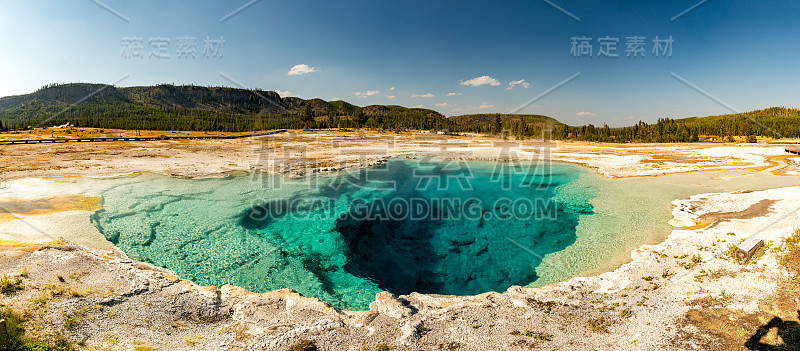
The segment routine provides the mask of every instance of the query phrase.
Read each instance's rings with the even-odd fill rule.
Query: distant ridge
[[[157,130],[226,131],[237,132],[278,129],[321,128],[369,128],[398,131],[408,129],[463,133],[468,132],[508,136],[608,142],[692,142],[704,137],[714,140],[755,142],[759,137],[782,138],[800,138],[800,112],[797,108],[775,107],[738,114],[676,119],[661,118],[654,125],[640,122],[633,126],[621,128],[594,125],[570,126],[544,115],[475,114],[447,117],[434,110],[390,105],[357,106],[344,101],[282,97],[275,91],[189,85],[178,86],[169,84],[118,88],[110,85],[85,83],[49,84],[32,93],[0,98],[0,129],[23,129],[29,126],[53,126],[67,123],[82,127]]]
[[[361,107],[342,101],[325,101],[321,99],[302,99],[295,97],[282,97],[274,91],[188,85],[178,86],[168,84],[117,88],[109,85],[82,83],[48,85],[30,94],[0,98],[0,121],[11,128],[21,128],[42,124],[48,126],[71,123],[77,126],[132,129],[242,131],[287,128],[303,128],[304,124],[299,117],[307,105],[318,127],[339,127],[350,128],[360,126],[356,118],[366,118],[366,126],[373,117],[381,116],[384,122],[400,125],[404,128],[427,129],[445,128],[447,124],[445,117],[434,110],[380,105]]]
[[[178,86],[168,84],[119,88],[108,85],[84,83],[50,84],[30,94],[0,98],[0,121],[9,128],[20,129],[30,126],[51,126],[69,123],[75,126],[124,129],[226,131],[236,132],[275,129],[297,129],[307,126],[303,117],[306,113],[311,126],[319,128],[355,128],[364,127],[396,131],[408,129],[453,132],[492,133],[496,129],[493,125],[494,115],[467,115],[448,118],[434,110],[393,105],[373,105],[360,107],[341,100],[303,99],[295,97],[281,97],[276,91],[188,85]],[[549,117],[534,115],[502,115],[503,121],[511,126],[527,125],[526,130],[538,134],[540,129],[561,123]]]

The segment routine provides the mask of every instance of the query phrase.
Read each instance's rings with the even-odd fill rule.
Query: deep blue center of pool
[[[292,287],[305,295],[319,298],[341,308],[366,309],[378,291],[386,290],[398,295],[413,292],[454,295],[471,295],[491,291],[503,291],[513,285],[527,285],[537,280],[536,269],[545,255],[563,250],[575,241],[579,216],[592,213],[590,190],[566,186],[586,171],[572,165],[474,162],[425,162],[393,160],[383,166],[299,180],[256,174],[218,179],[196,180],[153,177],[129,183],[104,194],[104,209],[96,213],[92,219],[105,236],[132,257],[174,270],[179,275],[205,285],[235,284],[259,292]]]

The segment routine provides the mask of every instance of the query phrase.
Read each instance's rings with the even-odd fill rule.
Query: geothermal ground
[[[372,165],[391,157],[437,157],[474,160],[549,159],[582,164],[613,178],[656,176],[673,173],[736,169],[731,178],[763,173],[794,178],[800,174],[800,162],[781,148],[764,145],[704,144],[661,144],[627,145],[522,141],[518,142],[468,136],[442,136],[433,134],[324,131],[280,134],[259,139],[18,145],[0,146],[0,180],[19,185],[25,191],[0,195],[0,271],[6,277],[0,302],[25,316],[28,332],[48,338],[61,333],[82,348],[97,350],[303,350],[302,345],[315,345],[318,350],[544,350],[767,349],[781,344],[790,349],[798,340],[800,234],[796,231],[800,214],[800,186],[748,192],[700,194],[673,202],[671,234],[662,243],[641,246],[630,253],[630,260],[612,271],[537,288],[512,287],[505,292],[462,297],[378,294],[369,311],[346,311],[286,289],[257,295],[234,286],[201,287],[164,269],[132,260],[111,245],[89,221],[89,215],[99,207],[99,199],[54,194],[37,186],[37,178],[75,176],[106,177],[141,171],[188,177],[218,177],[230,172],[263,169],[292,176]],[[730,249],[753,235],[766,243],[749,261],[738,261]],[[40,135],[58,137],[54,131],[37,131]],[[82,137],[99,132],[81,129]],[[8,140],[20,135],[0,135]]]

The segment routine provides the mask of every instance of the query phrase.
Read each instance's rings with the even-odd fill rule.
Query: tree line
[[[792,108],[775,107],[766,109],[737,114],[714,116],[700,118],[696,117],[681,119],[659,118],[656,123],[650,124],[641,121],[630,127],[612,128],[607,125],[597,126],[591,124],[580,126],[571,126],[538,116],[497,115],[493,116],[485,115],[470,116],[470,120],[455,126],[456,131],[492,134],[523,139],[527,138],[622,143],[640,142],[646,143],[693,142],[706,138],[731,141],[742,140],[755,143],[759,137],[780,138],[800,138],[800,110]]]
[[[65,110],[52,106],[19,112],[0,108],[0,130],[23,129],[43,122],[37,115],[53,116],[45,123],[49,126],[69,123],[78,127],[118,129],[204,131],[241,132],[274,129],[337,129],[366,128],[391,131],[412,129],[458,133],[477,133],[525,139],[529,138],[621,143],[637,142],[646,143],[677,142],[692,142],[711,137],[723,140],[745,139],[754,142],[758,137],[787,138],[800,138],[800,114],[786,114],[788,109],[775,111],[771,109],[744,114],[682,119],[661,118],[652,124],[641,122],[629,127],[615,128],[591,125],[571,126],[538,117],[507,115],[474,115],[445,118],[423,109],[401,109],[370,114],[359,108],[354,114],[314,112],[308,103],[299,113],[265,114],[232,114],[215,111],[174,106],[152,107],[127,104],[83,104]]]
[[[312,111],[310,103],[298,113],[247,113],[237,114],[225,113],[213,110],[172,106],[151,107],[124,103],[109,104],[86,103],[65,109],[60,106],[37,107],[28,109],[0,109],[0,120],[11,129],[25,129],[29,127],[61,125],[68,123],[78,127],[117,129],[244,132],[273,129],[332,128],[368,128],[390,130],[446,130],[448,125],[446,118],[433,111],[421,109],[400,109],[390,110],[384,113],[368,114],[359,108],[354,114],[336,113],[329,114]]]
[[[760,136],[777,139],[784,138],[800,138],[800,113],[797,109],[781,108],[771,108],[769,109],[749,112],[744,114],[726,115],[697,118],[675,119],[661,118],[654,124],[649,124],[641,121],[633,126],[618,128],[610,128],[606,125],[596,127],[590,124],[585,126],[576,127],[563,125],[554,126],[552,139],[626,143],[631,142],[653,143],[666,142],[698,142],[702,137],[728,141],[743,140],[750,142],[756,142]]]
[[[617,128],[589,124],[581,126],[566,125],[546,116],[538,115],[475,114],[447,118],[434,110],[377,105],[359,107],[342,101],[306,100],[291,97],[283,98],[271,91],[237,89],[233,88],[165,85],[140,87],[118,88],[96,84],[73,83],[48,85],[31,94],[0,98],[0,130],[17,130],[39,125],[46,126],[69,124],[79,127],[118,129],[244,132],[273,129],[339,129],[366,128],[391,131],[424,130],[451,133],[477,133],[507,137],[625,143],[692,142],[707,138],[756,141],[758,137],[787,138],[800,138],[800,110],[795,108],[775,107],[745,113],[680,119],[660,118],[654,123],[639,122],[632,126]]]

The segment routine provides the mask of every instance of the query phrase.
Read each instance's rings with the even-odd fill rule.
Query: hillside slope
[[[118,88],[108,85],[80,83],[45,86],[34,93],[0,98],[0,121],[12,128],[23,128],[29,126],[48,126],[70,123],[77,126],[131,129],[192,130],[213,130],[236,131],[279,128],[302,128],[303,124],[298,117],[308,104],[318,127],[340,126],[349,128],[364,125],[374,127],[396,127],[420,129],[443,129],[449,124],[444,116],[433,110],[395,106],[376,106],[359,107],[343,101],[306,100],[294,97],[283,97],[273,91],[237,89],[239,88],[164,85]]]

